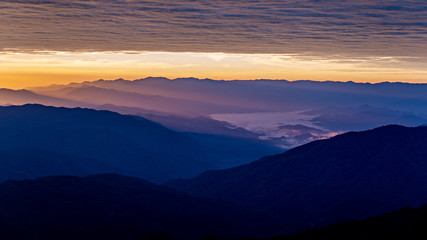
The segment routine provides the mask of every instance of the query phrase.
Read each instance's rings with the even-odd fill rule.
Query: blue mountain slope
[[[0,175],[0,180],[45,176],[39,168],[48,169],[50,174],[56,174],[73,173],[78,175],[93,173],[111,172],[143,177],[155,181],[163,181],[173,176],[191,176],[201,171],[212,167],[207,159],[198,148],[198,144],[189,137],[170,130],[158,124],[142,118],[122,115],[107,111],[99,111],[78,108],[74,109],[47,107],[39,105],[0,107],[0,154],[3,154],[0,163],[4,175]],[[74,167],[59,167],[59,165],[65,165]],[[14,178],[12,172],[19,173]],[[23,169],[30,169],[33,174]],[[47,164],[40,164],[41,160]]]
[[[57,174],[64,174],[81,175],[110,172],[140,177],[157,182],[162,182],[170,178],[195,176],[205,170],[229,167],[252,161],[262,156],[277,153],[278,149],[259,141],[212,135],[204,135],[181,133],[173,131],[159,124],[138,116],[124,115],[108,111],[98,111],[89,109],[73,108],[75,109],[49,107],[38,105],[26,105],[20,106],[0,107],[0,180],[31,178]],[[242,153],[241,149],[252,148],[250,152]]]

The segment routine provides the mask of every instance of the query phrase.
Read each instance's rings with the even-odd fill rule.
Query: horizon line
[[[258,81],[279,81],[291,83],[303,82],[326,83],[337,83],[360,84],[378,85],[383,84],[397,84],[420,85],[427,85],[427,82],[411,82],[393,81],[371,82],[358,82],[350,80],[346,81],[328,80],[318,80],[302,79],[298,80],[276,79],[259,78],[251,79],[233,79],[229,80],[223,79],[201,78],[193,77],[185,77],[171,78],[160,76],[150,76],[146,77],[133,79],[115,78],[117,79],[102,79],[102,78],[94,80],[89,81],[87,80],[79,82],[71,82],[64,84],[55,84],[57,83],[47,85],[43,85],[32,87],[26,87],[17,89],[0,87],[1,89],[25,90],[42,87],[59,86],[64,86],[76,84],[95,83],[93,82],[103,81],[107,82],[122,81],[133,82],[150,79],[162,79],[172,81],[186,80],[190,79],[202,81],[229,82],[235,82],[239,81],[243,82]]]

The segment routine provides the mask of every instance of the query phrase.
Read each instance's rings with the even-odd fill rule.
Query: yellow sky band
[[[135,79],[151,76],[161,76],[169,78],[190,77],[230,80],[239,79],[272,79],[334,81],[376,82],[393,81],[419,83],[427,82],[427,70],[412,58],[400,57],[386,57],[352,58],[336,56],[329,58],[313,56],[307,56],[276,54],[249,54],[174,52],[84,52],[80,53],[64,52],[45,52],[27,53],[1,52],[0,57],[0,87],[16,89],[45,85],[87,81],[101,79],[114,79],[118,78]]]

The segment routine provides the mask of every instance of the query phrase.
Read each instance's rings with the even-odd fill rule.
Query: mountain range
[[[140,177],[157,182],[161,182],[174,177],[191,177],[209,169],[216,169],[239,165],[248,161],[255,160],[263,155],[277,153],[278,149],[260,141],[212,135],[206,135],[202,138],[198,135],[192,135],[173,131],[159,124],[138,116],[124,115],[112,112],[78,108],[64,108],[48,107],[40,105],[0,107],[0,180],[15,179],[23,179],[62,174],[83,175],[108,172]],[[245,154],[236,154],[244,149],[251,149]]]
[[[127,92],[157,96],[161,96],[207,103],[221,104],[255,112],[283,112],[308,108],[317,108],[327,106],[347,106],[368,104],[386,106],[393,104],[398,105],[399,110],[407,110],[405,103],[412,107],[416,107],[415,102],[427,101],[425,94],[427,84],[387,83],[370,84],[366,83],[342,82],[291,81],[281,80],[257,80],[219,81],[207,79],[188,78],[170,79],[158,77],[151,77],[132,81],[120,79],[114,80],[100,80],[92,82],[74,83],[66,85],[57,85],[28,89],[44,95],[71,97],[65,96],[70,92],[81,89],[86,91],[99,89],[112,90],[119,92]],[[226,113],[229,107],[221,110],[210,108],[210,113]]]
[[[406,206],[417,207],[427,203],[427,161],[427,127],[419,127],[411,128],[394,125],[389,125],[372,130],[360,132],[350,132],[325,140],[320,140],[289,150],[282,154],[266,157],[249,164],[224,170],[208,171],[192,179],[170,181],[167,185],[194,195],[219,199],[226,199],[250,208],[268,212],[283,224],[283,232],[290,233],[334,223],[371,217],[393,211]]]
[[[245,129],[244,137],[250,136],[267,141],[273,145],[287,149],[318,139],[326,138],[346,131],[365,130],[388,124],[398,124],[408,126],[416,126],[427,123],[426,98],[426,84],[393,83],[386,82],[374,84],[347,82],[331,82],[271,80],[254,80],[220,81],[208,79],[187,78],[171,79],[159,77],[151,77],[130,81],[122,79],[106,80],[31,88],[26,90],[25,94],[19,91],[13,93],[23,97],[10,98],[2,104],[13,104],[36,103],[55,106],[74,107],[86,107],[142,116],[151,119],[177,131],[187,131],[199,133],[212,133],[219,126],[224,129],[221,133],[234,136],[240,132],[233,129]],[[280,128],[287,125],[303,125],[313,130],[295,136]],[[25,96],[31,94],[39,96],[30,98]],[[259,116],[268,116],[268,119],[259,119]],[[209,121],[199,121],[200,116]],[[323,134],[313,134],[322,130]]]
[[[427,127],[408,127],[390,125],[366,131],[345,133],[328,139],[317,140],[277,155],[267,156],[251,163],[227,169],[207,171],[193,178],[170,180],[162,186],[137,178],[105,173],[114,173],[145,178],[160,183],[172,177],[195,175],[214,162],[221,162],[219,156],[232,155],[240,161],[238,151],[251,152],[257,145],[237,148],[228,136],[175,132],[142,117],[80,108],[60,108],[37,105],[0,107],[0,159],[2,180],[8,180],[0,184],[0,229],[10,239],[124,239],[192,239],[210,235],[220,237],[269,237],[295,233],[333,224],[370,218],[406,207],[419,207],[427,202],[427,161]],[[320,229],[283,238],[334,236],[342,231],[339,227],[332,226],[330,231]],[[363,234],[366,219],[359,223],[350,222],[341,226],[354,229]],[[285,126],[288,131],[304,130],[303,126]],[[7,179],[35,179],[17,181]],[[89,174],[99,174],[86,177],[78,177]],[[368,228],[376,226],[374,221]]]
[[[33,180],[9,181],[0,184],[0,205],[3,209],[0,215],[0,229],[3,238],[10,239],[157,239],[181,240],[186,239],[230,239],[236,237],[251,237],[250,239],[276,240],[337,239],[390,239],[395,238],[417,240],[425,239],[426,234],[425,229],[427,210],[427,205],[415,209],[407,207],[384,215],[366,219],[341,223],[292,235],[256,238],[275,231],[277,226],[271,218],[259,212],[222,200],[216,200],[191,196],[168,188],[156,185],[141,179],[111,174],[101,174],[84,177],[62,176],[51,176]]]
[[[0,165],[0,229],[12,239],[65,239],[61,234],[68,231],[70,239],[192,239],[210,235],[220,237],[273,237],[294,239],[347,238],[346,233],[355,236],[392,236],[383,226],[392,226],[395,234],[421,229],[424,207],[413,211],[408,208],[383,216],[378,216],[406,207],[419,207],[427,203],[427,127],[426,84],[383,83],[376,84],[300,81],[291,82],[282,80],[224,81],[188,78],[184,79],[147,78],[133,81],[121,79],[48,86],[24,90],[0,89]],[[405,225],[400,232],[398,226],[402,220]]]

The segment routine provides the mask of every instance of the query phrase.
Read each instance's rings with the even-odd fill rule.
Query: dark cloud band
[[[356,57],[373,56],[401,56],[422,57],[427,56],[427,2],[418,0],[398,1],[348,1],[296,0],[284,1],[280,0],[178,0],[174,1],[166,0],[147,1],[127,0],[81,0],[73,1],[51,0],[44,1],[0,0],[0,49],[72,51],[120,51],[124,50],[147,51],[233,52],[238,53],[275,53],[325,55],[329,54]]]

